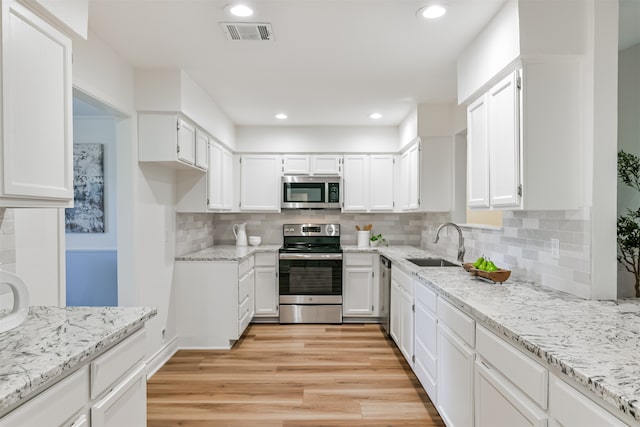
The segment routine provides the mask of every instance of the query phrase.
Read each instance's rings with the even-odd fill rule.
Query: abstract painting
[[[104,167],[103,163],[104,155],[103,144],[89,143],[73,143],[74,196],[74,208],[65,209],[65,215],[66,233],[105,233],[104,185]]]

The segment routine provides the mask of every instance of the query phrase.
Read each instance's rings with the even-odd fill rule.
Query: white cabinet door
[[[410,366],[414,367],[414,320],[413,301],[413,297],[402,290],[401,295],[400,319],[401,327],[401,340],[400,349]]]
[[[609,413],[559,378],[551,374],[549,376],[549,405],[550,427],[598,427],[602,426],[621,427],[627,425]]]
[[[223,177],[224,173],[223,168],[223,148],[214,143],[209,143],[209,167],[207,175],[208,181],[208,205],[207,203],[209,209],[222,209],[223,205],[224,190],[223,183]]]
[[[437,409],[447,426],[452,427],[466,427],[474,425],[473,381],[474,371],[474,351],[444,325],[439,321],[438,326],[438,337],[437,346],[438,350],[437,361]]]
[[[401,308],[402,291],[398,283],[394,279],[391,284],[390,299],[390,335],[396,344],[400,349],[402,336],[401,333]]]
[[[329,155],[313,155],[311,158],[311,174],[316,175],[341,175],[342,173],[341,169],[342,159],[342,155],[333,154]]]
[[[241,160],[241,199],[240,210],[245,211],[280,211],[280,156],[274,155],[242,155]]]
[[[394,156],[385,154],[377,155],[370,155],[370,170],[371,174],[370,183],[370,210],[375,211],[392,211],[394,207]]]
[[[279,312],[279,293],[277,271],[277,267],[273,266],[269,267],[261,266],[255,266],[255,316],[260,317],[267,317],[278,316]]]
[[[239,312],[238,325],[238,336],[234,339],[239,339],[242,334],[253,318],[255,311],[255,269],[252,268],[250,271],[240,278],[238,283],[239,289],[239,307],[238,314]]]
[[[194,126],[187,122],[179,118],[178,123],[178,139],[177,156],[179,160],[189,164],[195,164],[195,158],[196,130]]]
[[[477,361],[475,369],[475,427],[547,427],[547,414],[529,399],[515,386],[497,372],[482,361]]]
[[[408,190],[409,188],[408,207],[409,210],[416,210],[420,208],[420,143],[416,143],[409,151],[409,170],[408,177],[409,181]]]
[[[369,156],[365,155],[344,155],[343,188],[344,202],[343,211],[367,211],[369,204],[369,180],[370,176],[369,169]]]
[[[100,401],[91,406],[91,427],[119,427],[123,426],[138,427],[146,427],[146,364],[142,364]]]
[[[1,1],[2,15],[2,26],[1,73],[2,79],[1,134],[1,147],[0,206],[34,206],[67,207],[73,199],[72,96],[71,40],[62,33],[16,1]]]
[[[234,194],[233,165],[233,156],[228,150],[223,150],[222,155],[222,210],[230,210],[233,208]]]
[[[433,312],[430,310],[416,298],[415,305],[415,339],[414,343],[415,361],[415,365],[414,370],[420,382],[434,404],[437,404],[436,386],[437,372],[437,320]]]
[[[489,90],[488,97],[488,130],[489,142],[490,204],[494,207],[503,207],[516,206],[520,204],[519,188],[520,182],[519,92],[517,85],[517,75],[514,71],[508,76]]]
[[[310,172],[310,155],[303,155],[283,155],[282,160],[282,173],[285,175],[308,175]]]
[[[204,170],[207,170],[209,161],[208,160],[208,154],[209,138],[206,133],[198,129],[196,133],[196,143],[195,162],[195,166]]]
[[[484,95],[467,107],[467,114],[468,128],[467,137],[467,198],[469,207],[489,207],[489,162],[488,133],[488,116],[487,97]]]
[[[374,312],[373,277],[373,267],[346,267],[344,273],[344,289],[343,316],[347,317],[352,316],[371,316]]]

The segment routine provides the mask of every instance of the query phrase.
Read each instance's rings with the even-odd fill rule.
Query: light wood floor
[[[148,385],[148,427],[175,426],[251,426],[280,427],[307,426],[363,426],[372,427],[403,426],[410,427],[445,426],[434,407],[394,344],[383,335],[379,325],[291,325],[257,324],[249,327],[244,336],[230,351],[180,351],[149,380]]]

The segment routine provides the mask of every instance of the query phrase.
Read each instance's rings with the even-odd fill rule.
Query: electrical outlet
[[[559,240],[557,239],[553,239],[552,237],[551,242],[551,257],[555,259],[559,259],[560,255],[560,251]]]

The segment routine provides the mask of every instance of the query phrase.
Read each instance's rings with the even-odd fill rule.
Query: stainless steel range
[[[283,229],[284,244],[279,253],[279,279],[280,323],[342,323],[342,250],[340,246],[340,224],[284,224]]]

